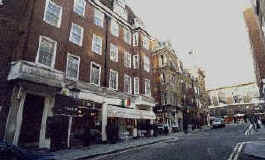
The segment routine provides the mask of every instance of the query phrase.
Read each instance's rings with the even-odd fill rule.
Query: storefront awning
[[[113,106],[109,105],[108,107],[107,114],[108,117],[115,117],[131,119],[156,119],[156,117],[153,111],[148,111],[132,109],[117,107],[118,106]]]

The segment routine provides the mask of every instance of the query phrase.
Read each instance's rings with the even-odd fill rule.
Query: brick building
[[[136,136],[138,129],[138,136],[150,134],[149,127],[155,117],[152,108],[155,104],[152,91],[152,70],[150,61],[151,57],[150,41],[151,37],[145,29],[141,21],[126,4],[124,0],[74,0],[70,1],[52,0],[37,1],[33,0],[23,0],[19,1],[9,0],[0,5],[0,65],[1,69],[0,78],[0,137],[13,144],[31,147],[42,147],[50,148],[52,143],[50,127],[54,124],[60,127],[60,142],[65,148],[81,142],[75,141],[72,137],[86,127],[96,130],[102,134],[101,141],[106,141],[108,132],[107,126],[118,125],[120,137],[127,136]]]
[[[248,30],[251,49],[252,54],[254,63],[254,69],[256,77],[257,84],[259,87],[261,97],[264,97],[264,93],[265,73],[265,49],[264,32],[265,34],[264,25],[264,20],[265,14],[264,1],[262,0],[253,0],[253,8],[249,8],[244,11],[244,17],[247,27]]]
[[[169,127],[169,132],[175,129],[180,129],[181,131],[183,119],[183,112],[182,114],[183,106],[182,101],[184,94],[182,88],[182,83],[184,82],[182,79],[183,70],[182,63],[176,55],[174,49],[172,49],[170,42],[156,42],[154,52],[152,56],[153,75],[155,87],[153,87],[155,95],[154,96],[157,101],[157,104],[154,110],[157,116],[156,123],[166,125]]]

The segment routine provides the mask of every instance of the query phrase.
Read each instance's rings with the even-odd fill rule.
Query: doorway
[[[43,114],[45,97],[29,94],[27,94],[25,100],[22,116],[22,124],[20,132],[19,140],[18,145],[21,146],[28,148],[38,148],[39,142],[40,132],[41,128],[42,116]]]

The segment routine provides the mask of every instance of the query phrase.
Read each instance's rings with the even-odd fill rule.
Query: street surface
[[[247,124],[231,124],[233,125],[228,125],[224,128],[212,129],[195,133],[180,136],[178,140],[173,140],[154,144],[125,151],[118,153],[103,156],[90,159],[88,160],[237,160],[257,160],[247,156],[240,153],[244,142],[259,140],[265,139],[265,135],[254,132],[253,134],[247,135],[245,133],[247,128]]]

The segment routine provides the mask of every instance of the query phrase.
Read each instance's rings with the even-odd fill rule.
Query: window
[[[143,36],[143,47],[147,49],[148,51],[149,47],[149,39],[145,36]]]
[[[136,77],[134,79],[134,94],[139,94],[139,79],[140,78]]]
[[[131,54],[126,51],[125,50],[124,59],[124,63],[125,67],[131,68]]]
[[[62,7],[58,5],[57,5],[53,2],[50,0],[46,0],[46,3],[44,15],[44,21],[49,24],[54,26],[60,28],[62,15]]]
[[[81,46],[82,46],[83,40],[83,34],[84,30],[83,27],[80,26],[76,24],[72,23],[71,31],[70,34],[69,41],[73,42],[73,43],[78,45]]]
[[[116,45],[112,44],[110,44],[110,59],[115,62],[118,62],[118,47]]]
[[[110,69],[110,73],[109,86],[111,89],[118,90],[118,72]]]
[[[131,93],[131,77],[125,74],[124,79],[124,92],[129,93]]]
[[[39,47],[36,59],[36,63],[41,64],[45,66],[52,67],[52,68],[54,67],[56,54],[57,42],[49,38],[44,36],[40,36],[39,43]]]
[[[102,54],[102,38],[94,34],[93,33],[92,47],[92,51],[100,55]]]
[[[135,32],[133,35],[133,46],[138,46],[139,36],[138,32]]]
[[[66,76],[67,79],[74,80],[78,80],[79,76],[79,72],[80,58],[79,56],[75,56],[68,53],[67,58]]]
[[[144,71],[149,72],[150,72],[150,60],[148,56],[144,56]]]
[[[100,11],[97,9],[95,9],[94,12],[94,24],[96,24],[98,26],[103,27],[104,21],[104,14]]]
[[[119,24],[113,19],[112,18],[111,25],[111,32],[113,36],[119,37]]]
[[[138,69],[139,67],[139,55],[133,55],[133,65],[134,69]]]
[[[74,13],[75,11],[78,15],[82,16],[86,15],[85,14],[86,1],[84,0],[74,0]]]
[[[131,45],[131,32],[128,30],[124,28],[124,40],[126,43]]]
[[[3,0],[0,0],[0,5],[3,5]],[[1,108],[0,106],[0,110],[1,112]]]
[[[147,96],[151,96],[151,91],[150,80],[146,79],[145,80],[145,95]]]
[[[91,66],[90,77],[90,83],[92,84],[96,84],[94,85],[100,86],[100,81],[101,69],[100,65],[97,64],[93,62],[91,62]]]

